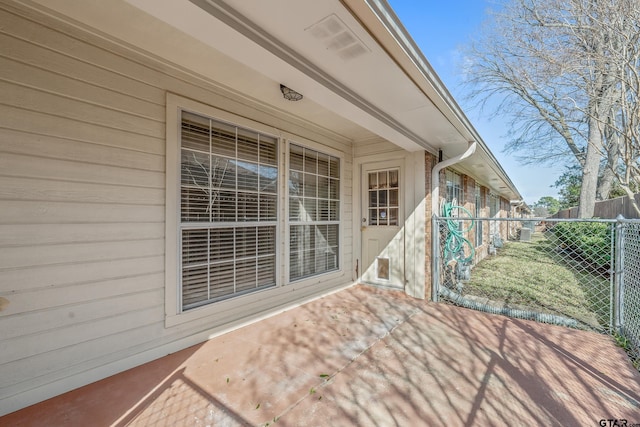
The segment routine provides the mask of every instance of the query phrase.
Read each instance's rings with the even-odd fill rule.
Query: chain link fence
[[[448,217],[433,218],[433,227],[440,237],[433,240],[434,262],[432,268],[434,288],[433,299],[477,310],[614,335],[635,360],[640,360],[640,221],[632,220],[521,219],[505,218],[473,218],[467,210],[454,208],[447,211]]]
[[[616,304],[619,308],[617,315],[616,324],[619,342],[627,351],[635,362],[636,366],[640,365],[640,220],[620,220],[617,229],[618,238],[616,248],[616,285],[615,294]]]

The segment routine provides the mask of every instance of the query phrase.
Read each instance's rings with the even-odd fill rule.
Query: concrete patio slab
[[[23,426],[151,425],[158,426],[228,426],[265,425],[300,426],[331,425],[337,426],[464,425],[599,425],[600,419],[626,419],[629,424],[640,423],[640,375],[608,336],[503,317],[412,299],[399,292],[356,286],[212,339],[198,345],[0,418],[0,425]]]

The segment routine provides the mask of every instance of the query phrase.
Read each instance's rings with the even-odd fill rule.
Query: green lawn
[[[470,281],[464,285],[463,295],[487,298],[494,304],[555,314],[575,319],[587,328],[607,329],[609,325],[609,309],[610,281],[600,273],[591,271],[585,263],[561,250],[553,236],[549,234],[535,233],[531,242],[506,242],[496,256],[490,256],[478,264],[472,271]]]

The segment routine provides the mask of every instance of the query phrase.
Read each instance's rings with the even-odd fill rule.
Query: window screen
[[[276,258],[277,184],[278,175],[276,138],[184,111],[181,122],[180,232],[181,238],[181,294],[183,310],[276,285]]]
[[[446,197],[448,202],[452,202],[455,201],[457,206],[464,206],[464,196],[463,192],[462,179],[461,175],[455,172],[450,170],[446,170],[445,174],[446,180]]]
[[[500,200],[499,196],[492,194],[490,196],[490,217],[499,217],[500,209]]]
[[[289,226],[290,248],[289,277],[292,281],[338,269],[339,247],[340,177],[340,159],[332,156],[291,143],[289,161]]]
[[[476,183],[475,190],[475,217],[482,217],[483,212],[485,207],[484,202],[485,198],[482,197],[482,193],[480,185]],[[475,232],[476,230],[475,239],[475,246],[478,247],[483,244],[483,221],[479,220],[475,220]]]

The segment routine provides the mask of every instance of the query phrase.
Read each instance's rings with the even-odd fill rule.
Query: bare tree
[[[640,76],[640,6],[633,0],[620,3],[618,10],[604,24],[610,28],[609,33],[613,36],[606,40],[608,47],[606,60],[611,63],[617,64],[616,71],[617,95],[604,124],[604,134],[609,154],[607,168],[616,179],[619,186],[628,197],[636,212],[640,217],[640,208],[634,199],[634,194],[640,187]]]
[[[637,108],[637,103],[628,95],[629,89],[622,88],[623,69],[638,71],[637,62],[631,66],[629,51],[637,50],[637,17],[640,5],[636,0],[510,0],[495,16],[488,30],[468,51],[467,81],[471,86],[470,96],[485,106],[488,99],[499,97],[498,111],[509,116],[511,121],[509,150],[524,152],[529,162],[552,161],[573,157],[582,167],[582,182],[579,207],[579,217],[592,217],[597,193],[606,198],[615,178],[619,178],[621,162],[626,172],[630,151],[620,145],[631,119],[628,114],[620,115],[622,99]],[[635,22],[636,27],[629,26],[629,20]]]

